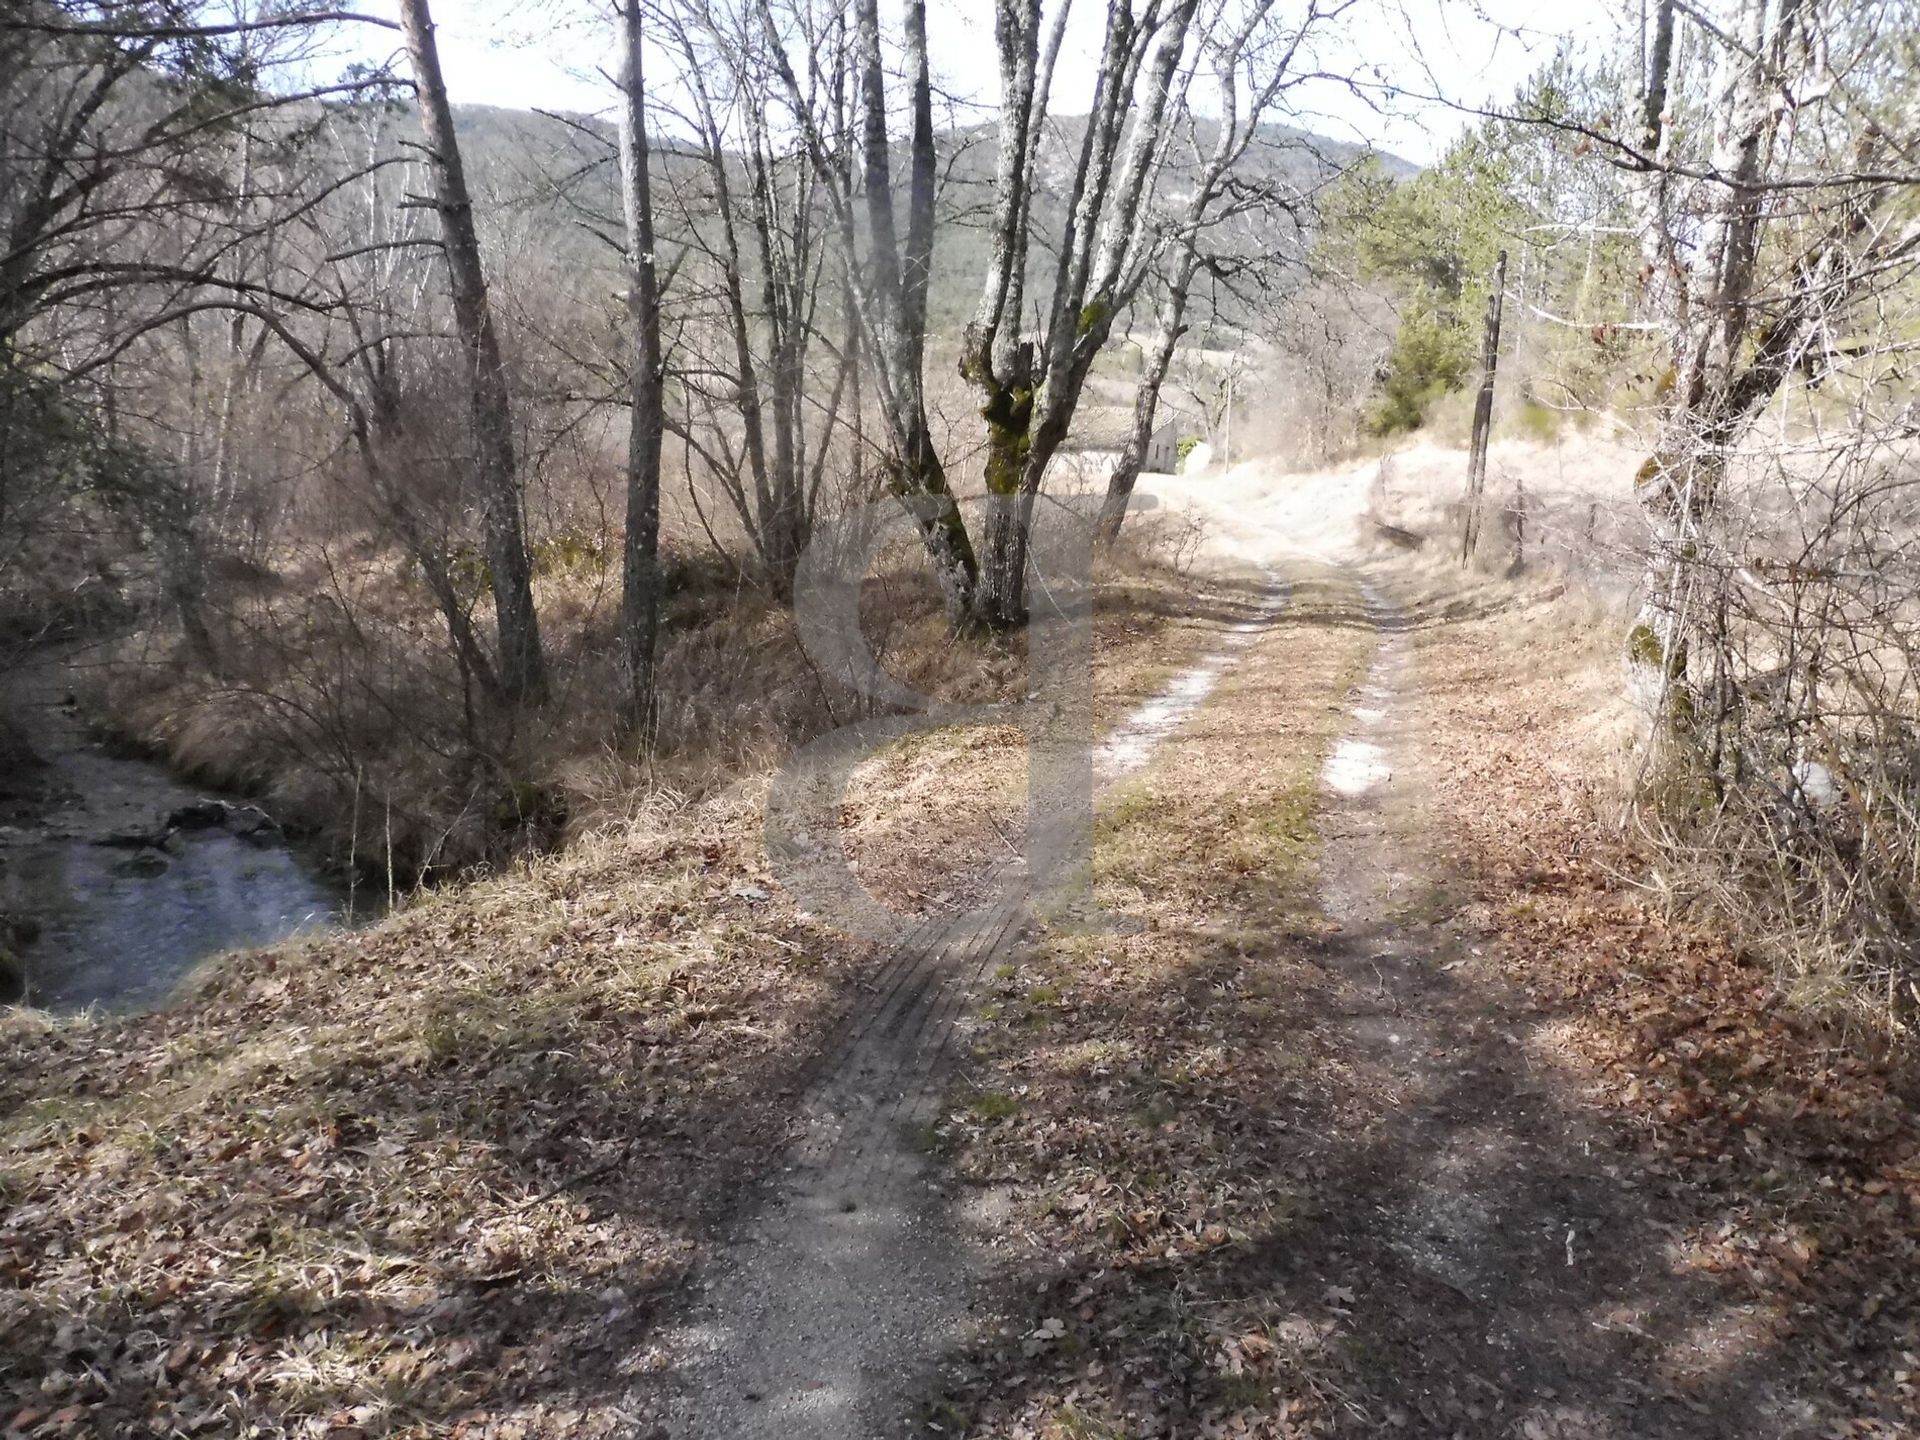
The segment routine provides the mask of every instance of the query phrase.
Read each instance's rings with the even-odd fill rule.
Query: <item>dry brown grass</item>
[[[1641,768],[1628,743],[1640,727],[1622,699],[1619,613],[1575,596],[1508,590],[1502,599],[1420,632],[1422,665],[1429,682],[1421,719],[1450,763],[1431,778],[1449,832],[1434,853],[1467,903],[1459,914],[1495,982],[1513,985],[1533,1009],[1527,1044],[1532,1063],[1565,1076],[1634,1144],[1680,1275],[1709,1277],[1737,1296],[1768,1366],[1863,1434],[1906,1435],[1920,1399],[1911,1358],[1919,1314],[1902,1276],[1912,1268],[1920,1225],[1920,1085],[1911,1058],[1849,1043],[1819,1012],[1785,1002],[1768,959],[1743,941],[1752,930],[1675,900],[1671,852],[1647,853],[1620,827],[1624,801]]]
[[[1286,1341],[1284,1298],[1254,1280],[1250,1262],[1322,1203],[1306,1167],[1289,1165],[1306,1133],[1325,1127],[1342,1066],[1306,1021],[1329,987],[1308,957],[1327,927],[1316,898],[1318,770],[1373,645],[1348,581],[1307,573],[1286,613],[1140,774],[1120,784],[1102,804],[1095,848],[1096,897],[1127,924],[1114,934],[1053,927],[1019,963],[1002,968],[980,1014],[972,1072],[931,1143],[976,1182],[1011,1185],[1017,1210],[1006,1244],[1020,1257],[1003,1348],[968,1355],[942,1417],[978,1436],[1185,1433],[1200,1420],[1228,1435],[1241,1413],[1272,1416],[1271,1391],[1288,1372],[1307,1373],[1287,1414],[1305,1426],[1335,1401],[1339,1367],[1320,1363],[1301,1333]],[[1363,1123],[1350,1108],[1339,1124]]]
[[[1007,726],[955,728],[918,735],[889,746],[860,767],[854,776],[844,817],[849,853],[868,887],[907,911],[959,903],[989,869],[1023,844],[1027,821],[1027,759],[1021,732]],[[1230,585],[1192,577],[1182,580],[1173,571],[1124,552],[1100,564],[1094,611],[1093,732],[1102,734],[1157,691],[1219,634],[1219,612],[1247,606],[1246,594]],[[986,666],[1001,694],[1011,694],[1024,674],[1024,659],[1017,644],[996,648]]]
[[[865,701],[803,654],[790,612],[714,557],[683,553],[672,560],[661,653],[659,742],[643,758],[616,744],[618,567],[606,545],[547,545],[534,585],[554,672],[555,701],[506,735],[465,694],[425,587],[397,555],[366,538],[351,536],[274,555],[249,585],[229,587],[212,623],[222,664],[216,676],[190,663],[172,630],[148,630],[125,639],[88,687],[90,708],[123,736],[205,783],[258,795],[283,822],[316,837],[335,866],[354,865],[380,889],[548,848],[660,793],[690,799],[767,768],[804,740],[865,715]],[[1020,672],[1019,644],[955,638],[916,555],[893,554],[867,585],[867,634],[883,664],[913,689],[952,703],[1003,699]],[[1109,665],[1167,625],[1179,574],[1145,547],[1131,543],[1102,567],[1098,592],[1100,660]]]
[[[607,769],[605,809],[559,853],[501,865],[489,879],[418,896],[376,927],[213,962],[170,1010],[143,1017],[58,1019],[16,1011],[0,1022],[0,1333],[0,1426],[35,1435],[592,1435],[628,1433],[630,1399],[662,1362],[652,1337],[692,1269],[788,1137],[786,1095],[820,1035],[880,957],[799,914],[773,887],[758,829],[766,772],[748,764],[773,729],[763,708],[714,727],[640,788]],[[1206,637],[1170,620],[1174,581],[1151,567],[1109,574],[1100,601],[1101,693],[1117,706]],[[741,674],[743,652],[804,679],[781,618],[743,605],[704,627],[682,625],[672,642],[676,675],[702,674],[708,700],[770,682]],[[878,760],[869,785],[876,835],[905,835],[890,818],[939,793],[948,816],[997,813],[993,797],[972,804],[933,753]],[[889,648],[924,683],[1004,687],[964,672],[979,656],[916,621],[897,626]],[[963,875],[982,837],[962,826],[937,857]],[[675,794],[676,763],[698,782]],[[744,625],[764,652],[739,648]],[[974,738],[992,756],[995,732]]]
[[[0,1376],[15,1428],[46,1434],[307,1433],[446,1434],[480,1413],[543,1434],[611,1434],[656,1307],[685,1273],[715,1211],[782,1129],[779,1110],[763,1104],[866,955],[797,920],[783,904],[739,899],[735,887],[757,877],[755,810],[745,795],[684,810],[664,809],[482,886],[420,901],[376,929],[238,958],[207,973],[192,997],[164,1014],[120,1021],[11,1019],[0,1122],[0,1181],[10,1208],[0,1239],[7,1349]]]

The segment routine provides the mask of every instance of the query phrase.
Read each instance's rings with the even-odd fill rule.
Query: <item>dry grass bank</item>
[[[1796,1384],[1825,1414],[1781,1417],[1781,1433],[1911,1435],[1920,1407],[1920,1295],[1908,1281],[1920,1268],[1920,1076],[1912,1056],[1844,1035],[1822,1010],[1797,1006],[1736,925],[1683,903],[1661,872],[1667,857],[1641,849],[1620,827],[1623,798],[1638,775],[1637,722],[1623,701],[1619,609],[1549,587],[1482,585],[1450,622],[1420,631],[1427,686],[1423,717],[1446,761],[1430,778],[1447,829],[1434,848],[1474,951],[1466,972],[1514,988],[1526,1004],[1519,1026],[1530,1062],[1565,1077],[1626,1141],[1636,1187],[1655,1209],[1672,1273],[1701,1281],[1740,1317],[1676,1343],[1666,1364],[1690,1383],[1740,1394],[1764,1382]]]
[[[744,767],[681,798],[657,784],[552,856],[523,860],[478,883],[422,896],[376,927],[220,961],[174,1008],[141,1018],[60,1020],[14,1012],[0,1020],[0,1429],[31,1435],[582,1436],[628,1433],[628,1399],[662,1361],[649,1339],[727,1215],[749,1197],[787,1137],[787,1093],[813,1045],[878,957],[797,912],[768,874],[759,831],[765,772]],[[964,874],[984,836],[959,817],[1012,811],[1012,790],[975,805],[951,762],[968,745],[939,736],[915,753],[879,757],[867,777],[873,816],[852,828],[851,848],[923,853]],[[1179,577],[1148,566],[1106,578],[1096,616],[1103,710],[1124,706],[1226,624],[1177,620]],[[875,866],[869,883],[903,907],[935,901],[910,867]],[[940,642],[929,663],[954,676],[976,659]],[[1003,774],[1015,759],[990,731],[982,754]]]
[[[1574,446],[1495,445],[1491,473],[1524,477],[1525,504],[1518,536],[1510,514],[1490,514],[1475,577],[1464,578],[1456,565],[1465,456],[1425,442],[1348,476],[1368,489],[1356,535],[1395,559],[1404,593],[1465,618],[1484,608],[1512,616],[1514,632],[1488,632],[1492,644],[1523,643],[1496,680],[1523,707],[1551,689],[1576,715],[1549,764],[1561,792],[1602,787],[1608,818],[1631,826],[1634,853],[1619,863],[1656,892],[1661,911],[1720,929],[1748,956],[1764,960],[1793,1008],[1839,1025],[1867,1052],[1890,1043],[1911,1046],[1917,1005],[1911,939],[1912,809],[1907,792],[1914,714],[1902,591],[1891,585],[1883,609],[1809,590],[1761,598],[1783,628],[1738,631],[1741,600],[1731,602],[1725,670],[1698,663],[1691,693],[1669,710],[1670,743],[1647,745],[1651,716],[1625,703],[1626,651],[1644,581],[1644,522],[1629,496],[1638,450],[1630,441],[1587,437]],[[1790,570],[1798,561],[1765,558],[1813,553],[1802,527],[1819,528],[1793,511],[1819,483],[1736,456],[1723,499],[1755,574]],[[1712,651],[1711,624],[1704,618],[1695,657]],[[1911,521],[1888,529],[1888,554]],[[1717,583],[1710,566],[1699,581],[1703,596]]]
[[[91,653],[80,684],[86,710],[120,738],[161,757],[193,780],[254,796],[287,825],[316,839],[331,864],[355,868],[381,889],[543,850],[619,815],[635,795],[699,796],[771,765],[800,742],[868,714],[866,700],[804,654],[791,612],[715,554],[678,550],[670,557],[660,667],[659,743],[641,764],[614,743],[619,567],[611,546],[566,536],[537,546],[535,592],[554,676],[554,700],[506,733],[463,682],[422,579],[393,549],[351,536],[277,554],[222,581],[221,600],[204,615],[215,642],[218,667],[195,663],[174,627],[151,628]],[[883,666],[914,690],[949,703],[989,703],[1012,693],[1023,663],[1020,640],[956,640],[945,624],[938,595],[915,553],[891,552],[869,580],[863,602],[867,636]],[[1147,530],[1101,565],[1096,599],[1103,659],[1111,660],[1172,625],[1185,572],[1166,536]]]

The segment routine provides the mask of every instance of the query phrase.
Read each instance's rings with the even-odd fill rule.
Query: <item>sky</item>
[[[1589,50],[1604,40],[1617,0],[1355,0],[1316,56],[1317,68],[1359,80],[1361,90],[1322,81],[1303,88],[1297,100],[1300,125],[1335,138],[1368,142],[1422,164],[1433,162],[1468,121],[1457,110],[1396,91],[1472,104],[1505,99],[1565,41]],[[597,70],[609,65],[610,28],[590,19],[595,0],[434,0],[443,71],[454,101],[587,112],[608,110],[612,88]],[[929,45],[937,85],[965,101],[990,105],[998,89],[990,0],[929,0]],[[1053,91],[1055,113],[1084,112],[1094,74],[1104,0],[1077,0]],[[350,27],[363,51],[376,56],[398,43],[398,36],[368,27]],[[394,0],[366,0],[364,11],[392,16]],[[882,0],[883,18],[897,7]],[[1297,12],[1300,0],[1282,0]]]

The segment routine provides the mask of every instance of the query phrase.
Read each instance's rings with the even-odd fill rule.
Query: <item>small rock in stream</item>
[[[190,805],[175,809],[169,814],[166,824],[172,828],[193,830],[223,827],[229,823],[233,808],[220,800],[206,799]]]

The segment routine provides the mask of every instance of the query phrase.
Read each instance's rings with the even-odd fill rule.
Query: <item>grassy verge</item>
[[[860,767],[849,790],[844,816],[849,852],[865,884],[901,910],[914,911],[957,904],[982,875],[1022,844],[1027,824],[1027,760],[1022,733],[1012,726],[950,727],[916,734],[883,749]],[[1224,627],[1255,615],[1260,597],[1256,586],[1236,581],[1176,580],[1168,571],[1134,568],[1107,571],[1096,595],[1092,732],[1104,734],[1218,641]],[[1014,693],[1024,673],[1024,655],[1012,648],[991,660],[1005,693]]]
[[[1009,1239],[1020,1281],[1005,1298],[1011,1323],[997,1344],[957,1357],[935,1421],[969,1434],[1062,1437],[1192,1433],[1201,1416],[1271,1415],[1282,1405],[1325,1406],[1332,1394],[1301,1385],[1274,1399],[1283,1374],[1306,1362],[1314,1324],[1257,1279],[1271,1251],[1328,1202],[1299,1158],[1304,1137],[1334,1122],[1326,1085],[1339,1066],[1312,1032],[1311,1014],[1329,984],[1311,960],[1312,940],[1326,928],[1315,898],[1317,774],[1372,645],[1347,586],[1330,577],[1307,577],[1287,613],[1142,773],[1105,801],[1096,848],[1096,895],[1124,923],[1112,933],[1047,932],[1019,965],[999,971],[975,1036],[974,1073],[934,1138],[963,1176],[1013,1190],[1016,1218]]]

